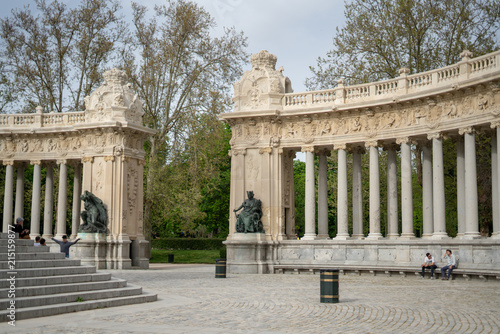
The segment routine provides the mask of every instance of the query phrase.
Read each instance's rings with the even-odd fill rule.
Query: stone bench
[[[273,273],[284,273],[288,272],[296,274],[307,273],[316,274],[322,269],[338,269],[340,275],[353,274],[357,275],[366,274],[375,276],[377,275],[396,276],[394,275],[405,277],[408,275],[414,275],[417,277],[421,275],[421,269],[418,267],[395,267],[344,265],[280,265],[273,265]],[[453,270],[451,279],[455,279],[459,278],[467,280],[473,279],[492,280],[500,280],[500,270],[492,270],[472,269],[458,268]],[[440,267],[438,266],[435,271],[436,279],[441,277]],[[426,270],[426,276],[430,278],[430,271]]]

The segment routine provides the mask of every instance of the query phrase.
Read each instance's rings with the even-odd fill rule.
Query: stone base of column
[[[51,234],[42,234],[44,235],[40,236],[46,240],[49,240],[53,237],[55,237]]]
[[[271,254],[272,250],[268,248],[265,235],[261,233],[234,233],[231,241],[224,242],[227,248],[227,273],[246,274],[266,274],[272,272],[272,266],[267,259],[272,257]]]
[[[388,239],[399,239],[400,235],[398,234],[389,234],[385,237]]]
[[[492,234],[491,237],[493,239],[500,239],[500,232],[496,232]]]
[[[466,240],[476,239],[480,239],[481,237],[480,233],[478,232],[465,232],[465,234],[460,238]]]
[[[82,233],[78,235],[81,240],[70,248],[70,258],[75,259],[80,259],[82,265],[90,265],[94,266],[98,269],[107,269],[106,262],[106,234],[100,233]]]
[[[376,240],[383,239],[383,235],[380,233],[370,233],[367,237],[366,239],[369,240]]]
[[[337,240],[348,240],[352,238],[348,235],[350,234],[339,234],[334,238],[332,239]]]
[[[40,236],[40,234],[36,234],[30,233],[30,238],[31,240],[35,240],[37,236]]]
[[[448,236],[447,233],[443,232],[435,232],[434,234],[433,232],[432,239],[442,240],[445,239],[450,239],[452,238]]]
[[[433,234],[431,233],[427,234],[423,234],[422,237],[424,239],[428,239],[433,237]]]
[[[316,240],[323,240],[330,239],[330,236],[327,234],[318,234],[315,239]]]
[[[317,239],[317,235],[315,234],[306,234],[299,240],[315,240]]]
[[[416,238],[414,234],[415,233],[402,233],[400,237],[400,239],[414,239]]]
[[[350,237],[353,239],[358,239],[360,240],[365,238],[366,237],[362,234],[354,234]]]

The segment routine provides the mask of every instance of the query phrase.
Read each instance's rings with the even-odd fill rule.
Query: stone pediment
[[[103,84],[90,95],[85,98],[85,105],[87,116],[87,122],[93,123],[97,123],[105,121],[114,121],[127,122],[135,124],[142,125],[142,102],[137,95],[131,89],[124,71],[114,68],[102,74],[105,80]]]
[[[282,74],[283,69],[276,70],[275,66],[277,59],[274,55],[265,50],[251,56],[252,69],[244,73],[242,78],[238,82],[234,84],[234,96],[233,100],[235,104],[235,111],[267,110],[268,109],[282,109],[281,99],[283,94],[292,92],[290,80]]]

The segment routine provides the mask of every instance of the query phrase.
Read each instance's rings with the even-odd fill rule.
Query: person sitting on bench
[[[426,253],[426,255],[424,259],[424,263],[421,265],[422,269],[421,278],[424,278],[425,276],[425,271],[426,269],[430,269],[431,275],[431,279],[434,279],[434,270],[438,267],[435,265],[435,261],[434,258],[430,253]]]

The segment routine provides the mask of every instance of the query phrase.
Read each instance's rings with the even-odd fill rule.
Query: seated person
[[[30,239],[29,232],[29,230],[28,229],[24,229],[23,226],[24,219],[20,217],[19,216],[16,220],[16,223],[13,230],[14,232],[19,234],[19,238],[22,239]]]
[[[442,281],[443,280],[448,280],[452,272],[452,270],[456,268],[456,262],[455,255],[453,255],[451,250],[447,249],[445,254],[443,258],[446,262],[447,260],[447,265],[441,268]],[[446,275],[446,271],[448,271],[447,276]]]
[[[421,265],[422,269],[421,278],[424,278],[425,276],[425,271],[426,269],[430,269],[431,273],[431,279],[434,279],[434,270],[438,267],[435,265],[435,261],[434,258],[430,253],[426,253],[426,255],[424,259],[424,263]]]
[[[40,246],[40,240],[41,240],[40,236],[37,236],[35,239],[35,241],[34,246],[36,247]]]
[[[43,238],[41,238],[40,241],[40,246],[46,246],[46,240]]]

